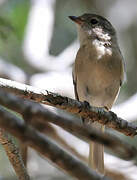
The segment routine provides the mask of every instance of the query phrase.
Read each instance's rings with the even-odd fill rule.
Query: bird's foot
[[[105,107],[101,107],[106,111],[109,111],[109,108],[107,106],[103,106]]]
[[[90,105],[88,101],[84,101],[83,104],[84,102],[84,107],[87,108],[89,108]]]

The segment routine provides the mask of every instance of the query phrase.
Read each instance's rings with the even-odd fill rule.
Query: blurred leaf
[[[8,38],[9,34],[10,33],[14,31],[12,26],[10,22],[2,17],[0,17],[0,38],[2,38],[4,40]]]
[[[33,73],[33,69],[25,60],[25,58],[22,51],[22,43],[24,39],[25,29],[27,24],[30,6],[30,0],[6,0],[5,2],[0,5],[0,17],[2,17],[2,20],[0,20],[0,56],[5,60],[18,66],[30,74]],[[5,40],[7,41],[3,41],[3,39]]]
[[[25,1],[20,1],[17,3],[15,5],[13,9],[11,9],[10,17],[13,25],[15,28],[17,35],[18,36],[20,40],[22,40],[24,36],[25,27],[27,23],[28,15],[30,7],[30,2],[27,0],[23,0]]]
[[[3,3],[0,7],[0,16],[5,17],[7,20],[8,18],[10,22],[15,31],[15,33],[19,40],[22,41],[22,40],[24,36],[25,29],[27,22],[30,6],[30,1],[28,0],[7,0],[9,1],[5,1],[5,3]]]

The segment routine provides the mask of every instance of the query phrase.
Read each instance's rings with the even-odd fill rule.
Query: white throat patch
[[[107,33],[103,33],[103,30],[100,28],[94,28],[93,31],[99,38],[100,39],[102,39],[104,41],[110,41],[111,39],[110,35]]]
[[[110,56],[112,55],[112,48],[111,47],[107,47],[103,46],[105,45],[105,42],[102,42],[96,39],[92,41],[92,45],[96,48],[97,52],[97,59],[99,60],[103,58],[103,56],[107,55]]]

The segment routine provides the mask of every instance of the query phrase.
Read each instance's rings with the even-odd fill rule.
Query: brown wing
[[[74,73],[72,72],[73,81],[74,89],[75,97],[78,101],[79,99],[77,91],[77,84],[76,77],[74,77]]]
[[[126,78],[125,65],[124,61],[122,61],[121,73],[120,86],[122,86],[125,81],[126,83]]]
[[[126,67],[124,59],[121,53],[120,48],[119,50],[121,57],[122,61],[121,62],[121,74],[120,81],[120,85],[121,87],[124,83],[125,81],[126,83]]]

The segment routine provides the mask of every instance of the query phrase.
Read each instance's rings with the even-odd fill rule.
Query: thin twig
[[[28,147],[22,143],[20,143],[20,150],[23,162],[24,162],[25,167],[27,167],[27,157],[28,153],[27,155],[28,151]]]
[[[8,134],[5,130],[1,129],[0,130],[0,142],[4,148],[11,163],[15,171],[17,176],[18,176],[19,180],[30,180],[30,178],[27,172],[23,162],[18,148],[15,144],[15,143],[12,138],[11,135]]]
[[[23,121],[13,114],[6,110],[2,107],[0,107],[0,126],[18,138],[24,143],[29,146],[33,148],[44,156],[49,159],[55,164],[66,171],[69,174],[79,179],[80,180],[86,179],[87,180],[110,180],[108,178],[97,173],[91,169],[85,164],[76,158],[74,157],[69,153],[60,148],[56,143],[49,138],[41,134],[33,128],[24,123]]]
[[[82,102],[66,97],[50,92],[46,90],[40,90],[40,89],[13,81],[1,78],[0,79],[0,87],[5,90],[26,99],[33,100],[33,101],[45,104],[59,108],[67,111],[71,113],[76,114],[84,118],[88,119],[92,122],[97,121],[97,122],[107,126],[107,127],[112,128],[128,136],[135,136],[137,133],[137,126],[132,123],[128,122],[127,121],[120,118],[114,113],[110,111],[108,112],[104,111],[104,109],[90,106],[86,103]]]
[[[37,128],[36,123],[42,123],[43,128],[45,123],[45,126],[47,126],[47,122],[50,122],[55,124],[61,127],[65,130],[82,139],[86,141],[96,141],[102,144],[103,144],[120,157],[124,159],[129,160],[135,157],[136,155],[136,150],[134,147],[130,145],[125,143],[118,138],[109,134],[99,132],[91,127],[92,126],[83,126],[80,119],[79,118],[75,118],[72,116],[65,115],[61,114],[56,114],[50,111],[39,104],[38,103],[34,103],[30,101],[26,101],[20,98],[6,92],[2,91],[0,91],[0,104],[19,113],[23,115],[24,119],[27,119],[27,123],[31,123],[33,126]]]

